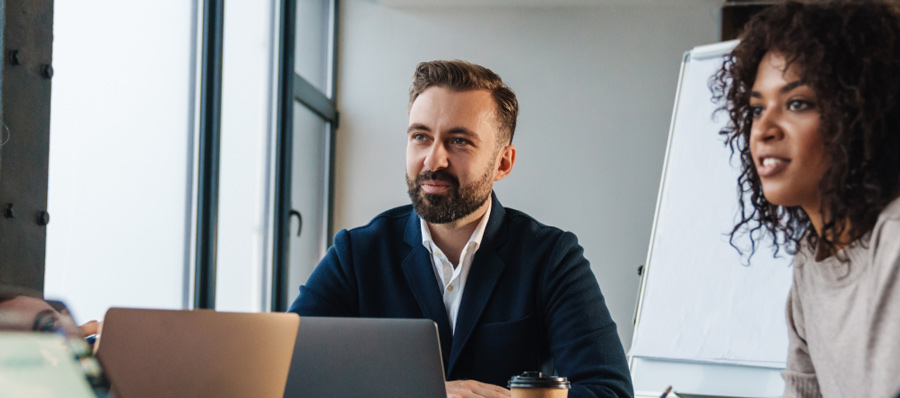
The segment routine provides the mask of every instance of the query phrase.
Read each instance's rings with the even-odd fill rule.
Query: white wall
[[[501,75],[519,96],[520,114],[514,142],[518,149],[517,163],[510,177],[494,186],[502,205],[522,210],[543,222],[576,233],[595,272],[627,351],[631,341],[634,311],[640,279],[636,272],[646,257],[682,53],[694,46],[718,41],[718,9],[711,6],[676,6],[533,8],[442,8],[393,9],[365,0],[345,0],[342,7],[337,98],[342,117],[337,140],[335,199],[335,229],[360,226],[385,209],[408,203],[403,176],[408,89],[415,64],[423,60],[460,58],[486,66]]]
[[[681,53],[692,46],[717,41],[717,9],[699,6],[643,6],[639,7],[390,9],[370,0],[344,0],[342,6],[338,102],[342,115],[337,144],[335,228],[360,226],[385,209],[408,202],[403,179],[407,92],[414,65],[421,60],[462,58],[488,66],[501,75],[518,94],[521,110],[515,141],[520,153],[513,174],[495,187],[503,205],[524,210],[543,222],[575,232],[581,239],[627,348],[631,339],[632,317],[639,281],[635,268],[645,260]],[[109,305],[175,308],[187,306],[191,294],[193,141],[195,124],[197,3],[172,1],[146,6],[94,0],[73,6],[56,5],[49,203],[52,220],[48,228],[46,294],[67,299],[81,318],[99,318]],[[219,248],[219,309],[251,311],[265,309],[270,210],[273,54],[278,7],[271,1],[230,4],[226,10],[226,35]],[[159,17],[129,18],[136,14]]]

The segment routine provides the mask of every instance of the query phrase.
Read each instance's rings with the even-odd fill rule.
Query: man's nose
[[[440,143],[436,142],[430,147],[426,155],[424,167],[429,170],[434,171],[448,167],[448,160],[446,148]]]

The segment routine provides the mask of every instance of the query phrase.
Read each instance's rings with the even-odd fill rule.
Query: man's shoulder
[[[554,226],[548,225],[536,219],[530,215],[522,211],[511,208],[504,207],[505,215],[505,221],[508,225],[508,232],[518,240],[525,239],[533,239],[540,240],[555,239],[564,236],[568,237],[572,239],[576,239],[574,234]]]
[[[338,233],[348,235],[351,239],[357,242],[361,240],[391,241],[402,240],[405,235],[410,219],[415,214],[411,205],[404,205],[387,210],[376,216],[369,223]],[[506,231],[514,239],[519,242],[535,241],[539,242],[556,241],[561,238],[572,243],[576,243],[577,239],[573,233],[565,231],[557,227],[545,224],[524,212],[513,208],[503,207],[503,217],[499,220],[501,228]]]
[[[346,230],[346,233],[355,238],[369,237],[402,238],[407,224],[412,213],[412,205],[404,205],[387,210],[376,216],[366,224]]]

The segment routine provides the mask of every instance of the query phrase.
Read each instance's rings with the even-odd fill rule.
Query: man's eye
[[[452,144],[459,145],[464,145],[468,143],[468,141],[464,139],[460,138],[453,138],[451,141]]]
[[[423,134],[414,134],[413,136],[413,140],[420,141],[421,141],[425,139],[425,135]]]

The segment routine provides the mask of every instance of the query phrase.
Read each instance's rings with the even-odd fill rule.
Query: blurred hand
[[[508,398],[511,396],[509,390],[495,385],[483,383],[472,380],[457,380],[455,381],[449,381],[445,383],[446,390],[448,398]]]
[[[91,346],[92,351],[96,354],[98,348],[100,344],[100,338],[102,331],[103,323],[95,320],[92,320],[80,326],[82,332],[85,337],[92,335],[96,335],[93,343],[89,343]]]
[[[81,329],[84,336],[88,336],[94,334],[100,334],[102,329],[102,323],[95,320],[90,321],[85,323],[86,324],[81,325]]]

